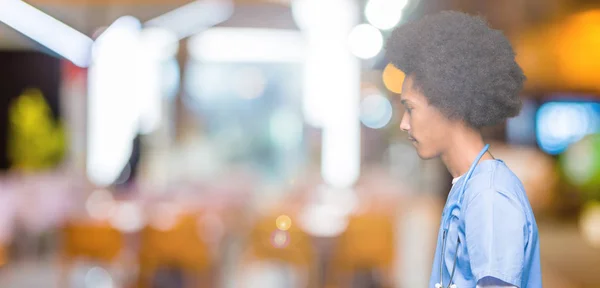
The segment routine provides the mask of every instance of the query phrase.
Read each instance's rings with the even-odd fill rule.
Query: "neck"
[[[450,141],[447,149],[441,154],[441,158],[451,175],[455,178],[465,174],[469,169],[472,163],[485,145],[480,132],[473,129],[464,127],[465,128],[457,129],[459,133],[455,133]],[[486,160],[493,159],[489,153],[486,153],[480,160]]]

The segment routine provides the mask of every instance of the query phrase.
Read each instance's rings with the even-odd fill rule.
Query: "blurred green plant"
[[[64,129],[62,123],[54,120],[50,108],[44,98],[42,92],[38,89],[27,89],[10,105],[9,117],[8,157],[12,163],[11,169],[22,171],[36,171],[51,168],[59,164],[62,160],[65,153],[66,138]]]
[[[559,159],[562,169],[562,171],[568,182],[576,187],[584,193],[584,200],[588,201],[591,200],[600,201],[600,134],[593,134],[585,137],[572,145],[561,155]]]

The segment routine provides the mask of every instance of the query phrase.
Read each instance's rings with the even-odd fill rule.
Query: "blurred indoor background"
[[[540,228],[544,287],[557,288],[599,287],[600,277],[600,2],[591,0],[199,0],[0,0],[0,287],[269,287],[427,287],[442,207],[451,185],[451,177],[439,161],[421,161],[398,126],[402,113],[398,100],[404,75],[387,62],[382,49],[393,28],[429,13],[451,9],[484,15],[494,28],[503,29],[514,45],[528,80],[522,95],[524,106],[520,116],[484,132],[495,156],[504,160],[524,182]]]

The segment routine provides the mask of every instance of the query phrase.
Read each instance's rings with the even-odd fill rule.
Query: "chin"
[[[430,151],[424,151],[420,149],[417,148],[417,153],[420,158],[424,160],[427,160],[435,158],[439,155],[435,153],[431,153]]]
[[[426,155],[419,154],[417,155],[421,158],[420,159],[424,160],[428,160],[436,158],[436,156]]]

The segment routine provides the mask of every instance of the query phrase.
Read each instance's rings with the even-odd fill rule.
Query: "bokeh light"
[[[93,267],[86,273],[84,281],[85,283],[85,288],[111,288],[115,287],[111,276],[109,272],[104,269],[100,267]]]
[[[596,248],[600,248],[600,202],[591,202],[587,204],[582,211],[580,218],[580,230],[583,237],[587,243]]]
[[[292,225],[292,221],[290,217],[286,215],[281,215],[277,217],[276,222],[276,226],[279,230],[283,231],[287,231],[291,226]]]
[[[402,87],[405,77],[405,73],[399,69],[395,67],[391,62],[385,68],[382,75],[382,79],[385,86],[388,90],[399,95],[402,91]]]
[[[334,237],[339,235],[344,232],[348,224],[348,214],[342,212],[340,208],[334,204],[316,204],[306,208],[301,217],[300,222],[302,229],[311,235],[318,237]]]
[[[127,233],[133,233],[139,231],[144,225],[144,220],[141,208],[137,203],[129,201],[124,201],[118,204],[115,212],[110,219],[110,222],[112,226],[121,231]]]
[[[140,125],[140,116],[144,102],[139,101],[149,95],[140,93],[138,83],[149,87],[149,83],[142,83],[151,72],[139,67],[140,60],[144,60],[140,55],[141,46],[139,39],[141,24],[135,17],[125,16],[116,20],[95,42],[93,48],[93,62],[88,71],[87,124],[87,160],[86,165],[88,178],[97,186],[106,186],[112,184],[119,175],[122,169],[128,161],[131,154],[133,140]]]
[[[158,204],[150,214],[149,224],[154,228],[160,231],[167,231],[173,229],[178,222],[181,213],[180,208],[177,204],[168,202],[164,202]]]
[[[288,232],[286,231],[277,230],[272,233],[271,240],[273,247],[280,249],[285,248],[289,245],[290,241],[290,236]]]
[[[541,149],[550,154],[558,154],[563,152],[568,146],[584,137],[584,136],[598,131],[600,119],[600,104],[596,103],[574,102],[549,102],[542,105],[537,112],[537,127],[536,132],[538,143]]]
[[[96,190],[90,194],[86,202],[86,210],[89,216],[94,219],[99,220],[107,220],[112,216],[115,211],[115,202],[110,192],[106,190]]]
[[[598,72],[600,68],[600,41],[598,41],[598,36],[600,32],[600,10],[595,9],[577,13],[567,18],[558,30],[559,40],[551,45],[556,58],[557,66],[559,78],[569,86],[587,90],[592,89],[596,90],[600,88],[599,83],[600,78]]]
[[[408,5],[408,0],[370,0],[367,4],[365,8],[365,15],[370,24],[379,29],[388,30],[395,27],[399,23],[401,19],[403,14],[403,9]]]
[[[569,147],[560,159],[561,165],[567,180],[584,191],[597,194],[595,196],[600,197],[600,193],[596,193],[600,189],[600,135],[598,134],[597,134],[587,136]],[[589,195],[593,197],[594,195]]]
[[[298,223],[299,227],[304,231],[311,235],[318,237],[334,237],[339,235],[344,232],[348,224],[349,217],[355,210],[358,206],[358,198],[355,190],[349,189],[339,189],[324,185],[317,187],[317,200],[306,205],[301,212]]]
[[[363,59],[369,59],[377,56],[380,52],[383,46],[383,37],[380,31],[376,28],[368,24],[361,24],[354,27],[350,33],[348,38],[348,42],[351,52],[357,57]]]
[[[292,16],[297,26],[302,30],[309,33],[327,33],[333,30],[339,30],[352,25],[356,20],[353,9],[355,9],[353,1],[339,0],[330,0],[326,1],[318,0],[291,0],[291,6]]]
[[[389,123],[392,118],[393,111],[392,106],[390,102],[386,97],[376,94],[365,97],[361,102],[361,112],[360,119],[363,124],[367,127],[375,129],[379,129],[385,127]]]

